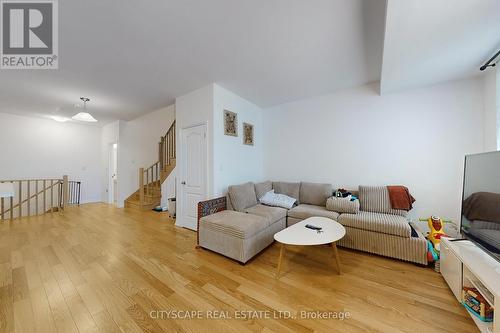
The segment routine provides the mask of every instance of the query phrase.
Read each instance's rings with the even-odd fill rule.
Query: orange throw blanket
[[[389,193],[390,200],[392,209],[395,209],[408,211],[413,208],[412,204],[416,201],[410,193],[407,187],[403,186],[387,186]]]

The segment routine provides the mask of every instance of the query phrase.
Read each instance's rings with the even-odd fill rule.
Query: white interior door
[[[198,202],[205,200],[207,196],[207,155],[206,125],[204,124],[182,129],[181,135],[181,174],[179,178],[180,184],[180,201],[177,202],[180,209],[177,216],[177,225],[194,230],[197,230],[197,208]]]

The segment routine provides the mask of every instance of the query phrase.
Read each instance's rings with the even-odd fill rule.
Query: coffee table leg
[[[279,259],[278,265],[277,267],[277,271],[276,278],[279,278],[281,269],[282,261],[283,255],[284,257],[285,248],[285,244],[281,244]]]
[[[337,243],[333,243],[331,244],[333,249],[336,260],[338,271],[339,276],[341,273],[341,269],[339,256],[338,251],[336,244]]]

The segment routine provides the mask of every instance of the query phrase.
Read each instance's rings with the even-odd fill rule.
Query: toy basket
[[[462,296],[462,302],[466,309],[477,317],[482,321],[487,322],[493,321],[493,309],[490,305],[479,292],[476,288],[463,287]]]

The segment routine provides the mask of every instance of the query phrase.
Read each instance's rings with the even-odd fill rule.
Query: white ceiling
[[[398,90],[464,78],[480,74],[479,67],[498,51],[500,47],[500,0],[388,0],[388,4],[381,85],[381,92],[385,93]]]
[[[68,116],[77,113],[72,108],[82,95],[91,98],[88,109],[101,123],[114,119],[131,119],[141,114],[173,103],[176,97],[210,83],[215,82],[263,107],[311,96],[341,88],[358,85],[378,80],[382,55],[385,0],[271,0],[238,1],[230,0],[179,0],[157,1],[89,0],[59,1],[60,46],[59,71],[39,70],[35,71],[5,70],[0,72],[0,112],[39,114],[55,113]]]
[[[102,124],[117,119],[129,120],[139,115],[173,103],[176,97],[210,83],[215,82],[262,107],[269,106],[380,80],[384,92],[464,77],[477,73],[477,69],[500,45],[500,0],[389,0],[386,23],[386,0],[261,0],[245,1],[223,0],[161,0],[147,2],[116,0],[59,0],[59,37],[60,55],[59,70],[0,70],[0,112],[45,116],[51,114],[70,116],[78,112],[73,107],[81,95],[91,98],[88,109]]]

